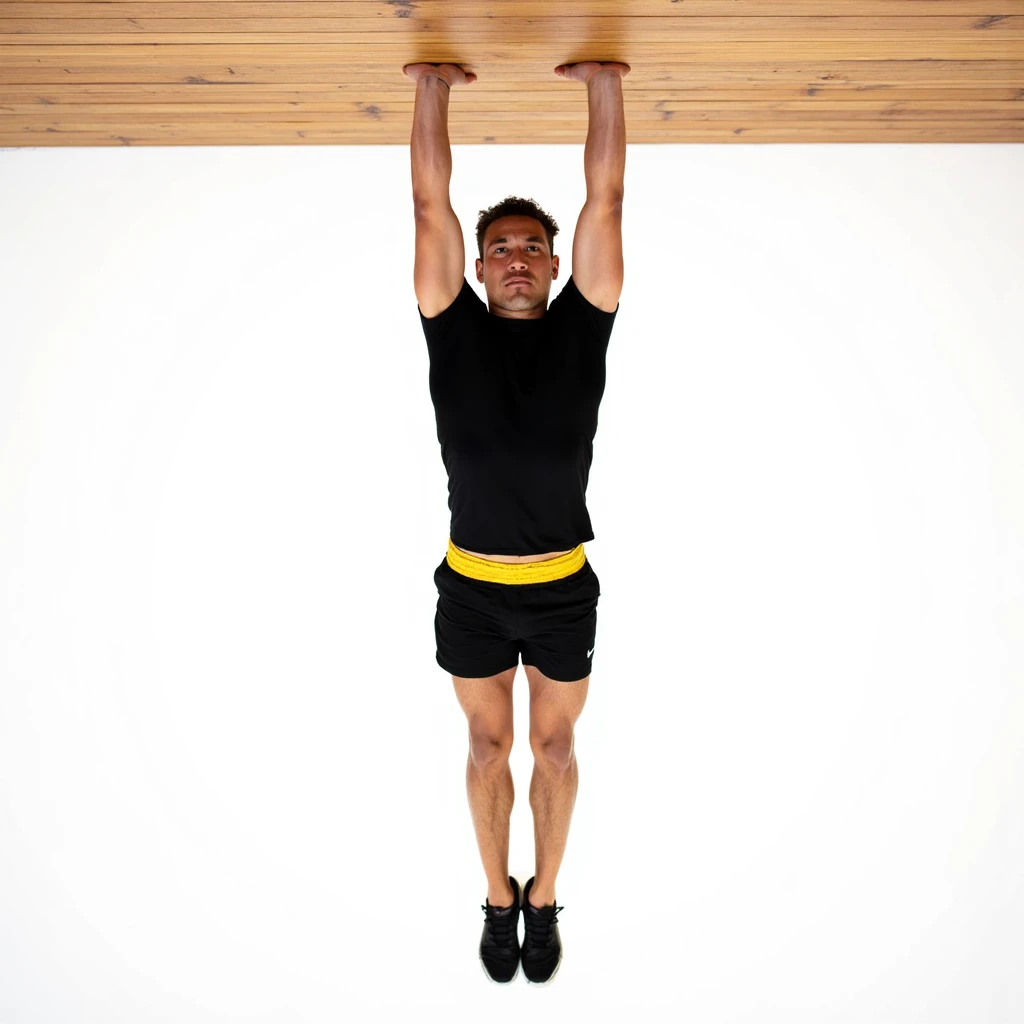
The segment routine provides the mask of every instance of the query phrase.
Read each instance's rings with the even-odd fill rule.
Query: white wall
[[[435,664],[433,571],[445,554],[449,513],[413,285],[414,241],[408,147],[180,148],[5,150],[0,155],[0,956],[0,1019],[6,1022],[274,1021],[393,1020],[396,1006],[476,1020],[490,989],[476,959],[486,890],[465,794],[467,727],[448,675]],[[581,784],[557,890],[565,962],[546,999],[556,1011],[649,1007],[651,1020],[824,1022],[1012,1022],[1024,1016],[1024,696],[1024,147],[1007,145],[631,146],[624,212],[626,282],[612,339],[588,500],[597,538],[585,546],[603,587],[590,695],[575,736]],[[534,198],[559,221],[563,287],[585,180],[580,146],[456,148],[452,190],[472,284],[477,212],[510,194]],[[510,871],[524,883],[534,871],[527,685],[518,674]]]

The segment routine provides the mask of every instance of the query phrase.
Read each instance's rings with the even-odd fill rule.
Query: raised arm
[[[411,145],[412,187],[415,210],[450,205],[449,190],[452,171],[452,158],[448,130],[448,116],[449,96],[451,85],[475,82],[477,76],[471,72],[465,72],[458,65],[418,63],[404,66],[403,72],[417,83]]]
[[[612,62],[584,62],[573,65],[560,65],[555,71],[567,78],[586,83],[588,91],[589,123],[584,157],[587,197],[578,221],[573,241],[572,278],[581,294],[594,305],[607,312],[616,311],[624,277],[622,234],[621,230],[626,148],[626,137],[621,80],[630,69],[628,65]]]
[[[619,62],[604,62],[589,61],[573,64],[564,64],[556,67],[555,72],[565,78],[587,84],[589,120],[584,157],[584,165],[588,200],[603,202],[610,200],[621,201],[623,196],[626,150],[626,136],[621,81],[631,70],[630,65]]]
[[[447,122],[450,84],[475,81],[475,73],[466,73],[456,65],[415,64],[404,67],[405,73],[417,81],[417,87],[411,145],[413,196],[416,232],[415,249],[414,286],[420,310],[424,317],[433,318],[449,307],[460,292],[464,278],[466,253],[462,230],[450,200],[449,190],[452,168],[452,161]]]

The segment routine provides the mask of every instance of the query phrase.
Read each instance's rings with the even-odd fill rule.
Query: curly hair
[[[546,232],[549,249],[553,255],[554,237],[559,231],[557,223],[531,199],[524,199],[514,196],[510,196],[486,210],[481,210],[476,230],[479,255],[483,260],[483,242],[487,228],[497,219],[507,216],[521,215],[533,218],[540,222]]]

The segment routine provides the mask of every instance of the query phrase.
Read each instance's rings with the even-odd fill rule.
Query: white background
[[[423,1019],[518,1021],[641,1011],[646,1021],[1016,1023],[1024,1010],[1024,147],[1005,145],[629,146],[623,223],[626,279],[611,343],[588,499],[597,538],[585,547],[603,587],[590,693],[576,732],[580,787],[556,894],[565,961],[550,989],[490,985],[477,960],[486,886],[465,794],[468,725],[435,655],[433,571],[445,554],[450,515],[413,284],[414,232],[408,147],[6,149],[0,157],[0,1021],[12,1024]],[[456,147],[452,188],[473,287],[477,212],[511,194],[533,198],[559,222],[560,290],[571,273],[571,240],[585,189],[582,146]],[[534,873],[527,684],[518,673],[510,870],[523,884]]]

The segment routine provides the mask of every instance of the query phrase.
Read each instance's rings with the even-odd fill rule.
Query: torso
[[[459,548],[457,549],[465,553],[471,555],[491,561],[505,563],[526,563],[547,560],[567,554],[572,550],[542,554],[521,556],[509,555],[482,554]]]

